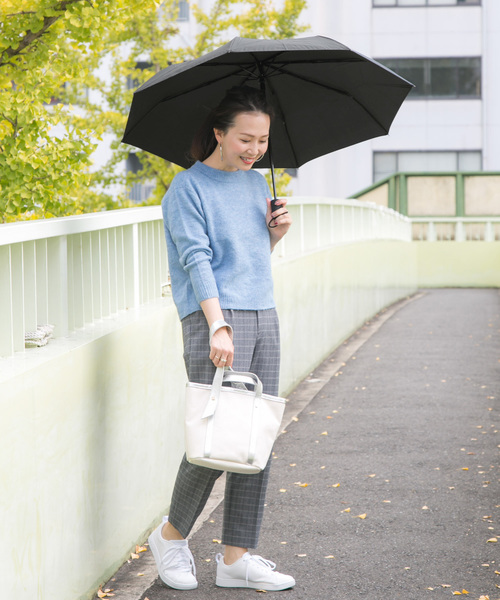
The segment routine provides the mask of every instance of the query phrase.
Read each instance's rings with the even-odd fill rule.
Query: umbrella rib
[[[281,73],[309,83],[314,84],[318,86],[337,93],[350,98],[360,106],[365,113],[366,113],[380,126],[382,130],[388,133],[388,129],[380,123],[379,119],[375,117],[373,113],[364,106],[356,97],[349,93],[345,91],[314,80],[305,76],[299,75],[289,72],[285,69],[281,68],[278,69]]]

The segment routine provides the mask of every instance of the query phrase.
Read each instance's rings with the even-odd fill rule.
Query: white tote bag
[[[285,407],[285,399],[262,393],[262,383],[255,374],[234,371],[229,368],[217,368],[212,385],[188,382],[186,388],[185,423],[186,455],[190,463],[214,469],[247,474],[255,474],[265,468],[280,427]],[[232,387],[223,386],[223,382],[230,382]],[[246,384],[254,387],[253,391],[246,389]]]

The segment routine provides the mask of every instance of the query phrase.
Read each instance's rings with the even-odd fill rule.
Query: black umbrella
[[[387,134],[397,112],[413,85],[378,63],[329,38],[319,36],[299,39],[267,40],[237,38],[200,58],[167,67],[145,82],[134,94],[123,142],[150,152],[183,167],[190,167],[189,150],[193,136],[202,124],[211,108],[218,105],[229,88],[238,85],[253,85],[264,90],[275,111],[270,137],[272,147],[257,167],[296,168],[315,158],[362,141]]]

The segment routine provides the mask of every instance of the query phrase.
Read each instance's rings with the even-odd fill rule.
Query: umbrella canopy
[[[228,89],[237,85],[251,85],[264,89],[275,111],[275,118],[271,128],[272,160],[269,151],[257,167],[274,167],[296,168],[315,158],[362,141],[387,134],[397,112],[413,85],[378,63],[329,38],[318,36],[305,38],[273,40],[236,38],[222,47],[195,60],[173,65],[159,72],[140,87],[134,94],[123,142],[150,152],[186,168],[190,166],[189,151],[192,139],[211,109],[219,104]]]

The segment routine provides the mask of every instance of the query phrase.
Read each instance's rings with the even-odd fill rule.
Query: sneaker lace
[[[264,570],[269,573],[270,571],[274,571],[276,568],[276,564],[269,560],[265,559],[261,556],[257,555],[252,555],[248,554],[242,558],[246,565],[246,580],[247,586],[249,577],[248,575],[251,563],[253,563],[257,565],[259,569]]]
[[[196,570],[194,558],[188,546],[181,546],[176,548],[171,548],[162,556],[162,567],[166,570],[173,568],[180,571],[192,572],[195,577],[196,575]]]

